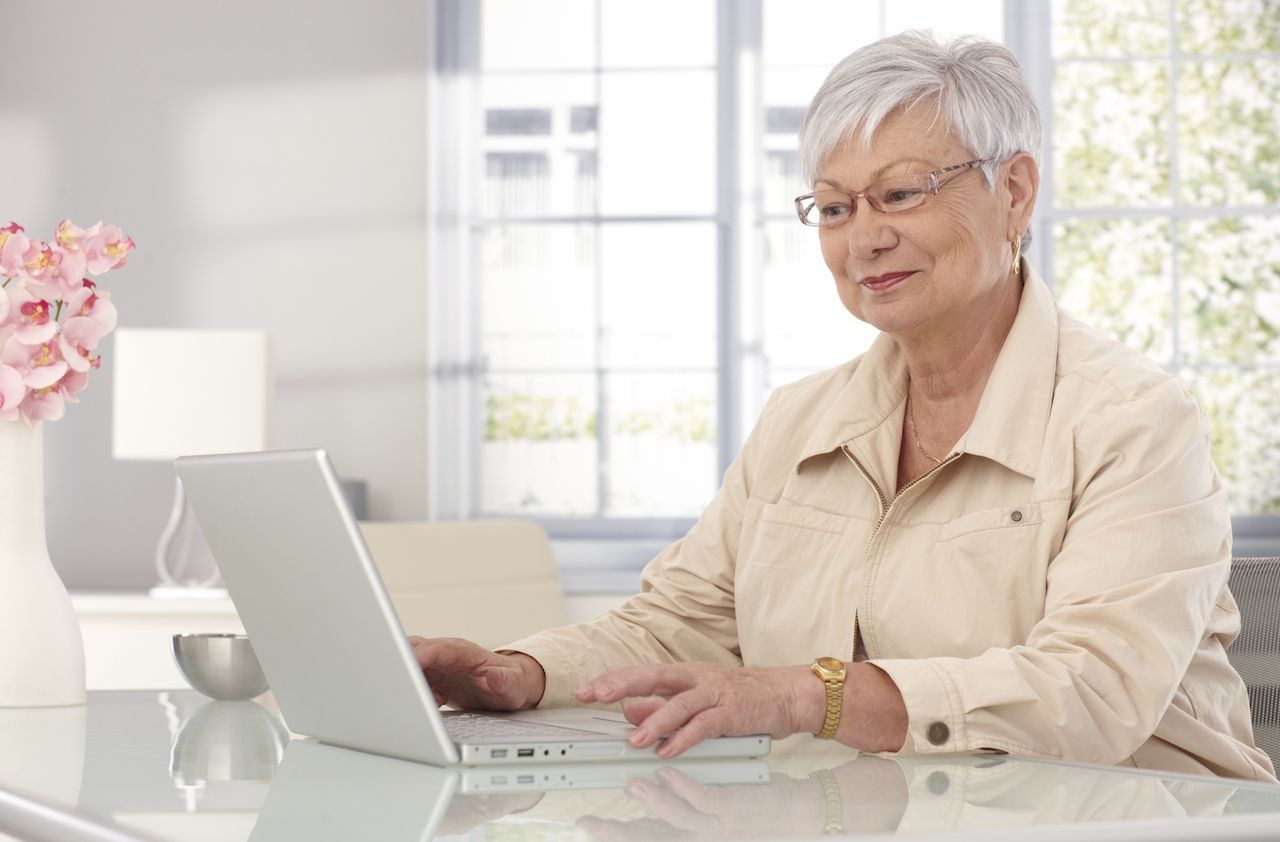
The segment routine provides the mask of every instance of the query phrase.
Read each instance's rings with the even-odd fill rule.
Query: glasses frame
[[[856,192],[833,189],[818,192],[836,192],[843,193],[849,197],[851,210],[848,217],[825,225],[821,222],[810,222],[806,215],[805,202],[816,198],[818,191],[797,196],[794,200],[796,210],[802,224],[810,227],[833,228],[851,220],[856,216],[859,199],[866,199],[868,205],[879,213],[901,213],[916,209],[927,203],[929,196],[936,195],[947,184],[954,180],[954,176],[943,183],[941,176],[953,172],[957,175],[997,159],[988,157],[956,164],[921,174],[915,177],[921,178],[928,177],[929,181],[925,196],[919,204],[906,208],[895,210],[887,210],[879,205],[878,201],[872,197],[871,191],[883,182],[892,179],[882,179],[868,186],[865,190]]]

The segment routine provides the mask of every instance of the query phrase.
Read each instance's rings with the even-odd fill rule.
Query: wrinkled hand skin
[[[813,732],[821,728],[820,685],[808,666],[758,668],[730,667],[708,664],[640,665],[612,671],[592,680],[574,694],[578,703],[614,703],[627,699],[640,699],[623,705],[624,716],[638,728],[627,741],[636,748],[650,747],[669,735],[656,752],[663,758],[675,757],[701,741],[715,737],[766,734],[778,739],[801,731]]]
[[[511,711],[535,707],[542,696],[545,685],[545,676],[537,661],[524,654],[498,654],[461,638],[425,638],[411,635],[408,640],[438,704],[465,710]]]

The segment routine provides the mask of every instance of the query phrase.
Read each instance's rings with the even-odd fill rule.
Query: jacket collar
[[[1057,366],[1059,327],[1057,307],[1044,281],[1023,261],[1023,289],[1016,318],[1000,351],[970,427],[960,438],[953,451],[988,458],[1031,478],[1039,462],[1052,401]],[[810,457],[830,453],[844,445],[863,459],[875,476],[891,481],[896,475],[908,374],[904,357],[893,337],[882,333],[858,362],[847,381],[814,426],[797,461],[796,470]]]

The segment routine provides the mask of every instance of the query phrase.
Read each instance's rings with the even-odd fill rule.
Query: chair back
[[[431,637],[462,637],[492,648],[544,629],[567,623],[564,595],[547,533],[533,522],[510,520],[480,520],[448,522],[360,522],[361,530],[406,633]]]
[[[1280,769],[1280,557],[1260,558],[1234,558],[1228,584],[1241,612],[1241,633],[1227,651],[1228,658],[1244,680],[1249,695],[1255,744],[1270,756],[1274,764]]]

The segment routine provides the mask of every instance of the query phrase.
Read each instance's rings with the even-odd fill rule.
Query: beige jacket
[[[894,494],[908,371],[895,342],[884,334],[859,359],[776,390],[712,502],[692,530],[645,567],[642,593],[595,621],[539,634],[508,647],[534,655],[548,672],[543,706],[570,705],[572,690],[600,672],[634,663],[700,661],[761,666],[804,664],[823,654],[853,660],[859,648],[896,682],[910,715],[905,753],[989,750],[1074,761],[1273,780],[1272,763],[1253,745],[1246,689],[1224,654],[1240,628],[1237,607],[1227,587],[1232,538],[1224,488],[1210,458],[1206,420],[1178,381],[1144,357],[1059,313],[1046,285],[1028,269],[1020,307],[969,429],[943,464]]]

